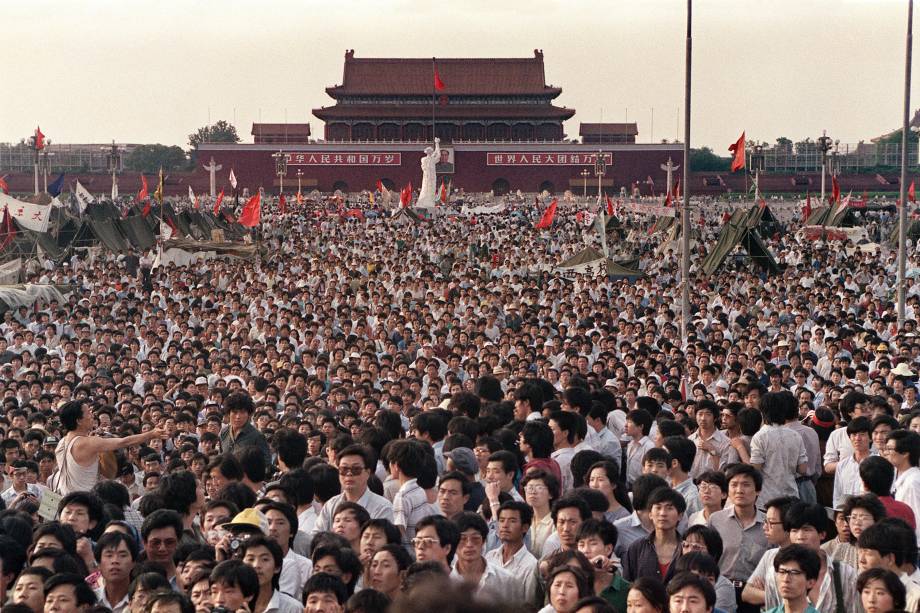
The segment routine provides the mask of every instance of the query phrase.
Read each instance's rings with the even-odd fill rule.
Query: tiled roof
[[[557,121],[569,119],[575,114],[575,110],[548,105],[437,105],[435,109],[435,120],[472,119],[544,119]],[[430,122],[432,114],[430,105],[369,105],[339,105],[314,109],[313,113],[316,117],[325,121],[336,119],[373,119],[383,121],[389,119],[417,119]]]
[[[433,89],[435,65],[445,88],[442,94],[521,95],[546,94],[558,95],[562,89],[546,86],[542,51],[535,50],[533,57],[525,58],[400,58],[355,58],[353,49],[346,53],[342,84],[325,90],[334,97],[339,94],[356,95],[410,95],[431,94]]]

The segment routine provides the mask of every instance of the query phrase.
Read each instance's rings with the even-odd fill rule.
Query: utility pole
[[[913,0],[909,0],[906,45],[903,119],[901,149],[900,198],[898,237],[897,300],[897,313],[898,329],[903,328],[905,320],[906,298],[906,233],[908,204],[907,199],[907,161],[909,129],[910,95],[912,51],[912,30]]]
[[[692,28],[692,0],[687,0],[686,42],[685,53],[685,95],[684,106],[685,110],[684,125],[684,174],[683,178],[684,190],[683,208],[681,212],[681,227],[682,239],[681,262],[681,283],[682,287],[681,306],[681,336],[683,349],[687,348],[690,311],[690,282],[689,278],[690,258],[690,209],[690,184],[689,180],[691,91]]]

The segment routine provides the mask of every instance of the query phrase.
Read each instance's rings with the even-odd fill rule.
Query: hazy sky
[[[341,82],[345,49],[354,48],[357,57],[529,57],[537,47],[544,50],[547,81],[564,89],[556,103],[578,110],[565,131],[577,136],[579,121],[639,121],[639,141],[677,137],[678,109],[683,113],[685,2],[680,0],[451,0],[440,2],[397,0],[156,0],[12,0],[3,3],[4,44],[0,104],[0,143],[29,136],[37,123],[54,142],[131,142],[187,145],[187,135],[209,121],[234,120],[244,142],[249,142],[252,122],[310,121],[314,135],[322,135],[322,124],[310,110],[333,102],[323,89]],[[820,135],[822,129],[845,143],[868,139],[901,125],[907,0],[697,0],[694,5],[692,146],[709,145],[722,152],[745,129],[750,138],[769,140]],[[920,79],[915,71],[912,108],[920,108]]]

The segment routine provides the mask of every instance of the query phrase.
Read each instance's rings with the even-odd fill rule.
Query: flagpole
[[[436,61],[434,56],[432,59],[432,67],[433,71],[432,76],[432,140],[433,143],[436,136],[435,131],[435,119],[436,91],[436,85],[434,80],[434,76],[436,73]]]
[[[903,120],[901,150],[900,199],[898,233],[899,241],[897,279],[897,320],[899,329],[903,328],[905,320],[905,307],[906,251],[906,232],[908,203],[907,198],[907,163],[909,128],[911,70],[912,52],[912,30],[913,0],[909,0],[906,45]]]
[[[683,348],[687,349],[688,337],[688,329],[690,310],[690,290],[689,279],[690,257],[690,229],[690,183],[689,178],[691,111],[691,70],[692,48],[692,0],[687,0],[686,44],[685,51],[685,89],[684,154],[683,174],[684,192],[683,207],[681,213],[682,248],[681,259],[681,281],[682,285],[681,306],[681,336]]]

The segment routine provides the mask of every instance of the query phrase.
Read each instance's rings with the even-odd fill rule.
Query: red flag
[[[138,201],[145,201],[148,197],[148,186],[145,178],[143,174],[141,175],[142,187],[137,196]]]
[[[381,180],[378,179],[376,183],[376,190],[382,194],[384,190],[384,188]]]
[[[0,191],[1,191],[6,194],[9,194],[9,187],[6,181],[5,180],[5,175],[4,177],[0,177]]]
[[[539,222],[535,225],[535,229],[548,229],[552,226],[557,208],[557,199],[554,198],[549,207],[547,208]]]
[[[446,184],[442,181],[440,193],[440,200],[442,204],[447,204],[448,200],[448,194]]]
[[[810,217],[812,212],[810,198],[810,193],[807,192],[806,202],[803,211],[803,223]]]
[[[281,194],[279,198],[279,202],[280,212],[281,216],[286,214],[286,200],[283,194]]]
[[[766,203],[763,197],[761,197],[759,202],[758,205],[761,210],[765,209],[766,207]]]
[[[675,184],[674,193],[674,197],[675,201],[679,201],[681,196],[681,190],[680,177],[678,177]]]
[[[45,147],[44,140],[45,135],[41,132],[40,127],[37,127],[35,133],[35,146],[34,144],[36,150],[41,150]]]
[[[404,187],[400,194],[400,204],[402,208],[407,208],[411,202],[412,192],[411,182],[405,187]]]
[[[12,241],[16,233],[8,208],[4,206],[4,212],[2,220],[0,224],[0,251],[4,250]]]
[[[606,203],[606,212],[608,216],[614,216],[614,210],[613,203],[609,195],[605,195]]]
[[[837,179],[836,175],[832,175],[832,189],[831,202],[832,204],[840,202],[840,188]]]
[[[171,237],[179,237],[179,230],[177,226],[173,220],[169,217],[164,217],[165,222],[171,230]]]
[[[664,201],[664,206],[666,207],[670,207],[672,203],[672,195],[670,190],[667,191],[666,197]]]
[[[437,67],[435,65],[434,70],[434,89],[437,91],[444,91],[445,87],[445,84],[440,77]]]
[[[915,188],[915,184],[913,180],[910,184],[907,192],[908,200],[912,202],[916,203]]]
[[[222,189],[219,193],[216,200],[213,212],[214,215],[218,215],[220,211],[222,201],[224,197],[224,190]]]
[[[745,167],[745,134],[743,131],[742,134],[736,142],[729,146],[728,150],[734,154],[734,155],[731,165],[731,172],[734,172]]]
[[[149,198],[146,202],[144,207],[142,211],[142,217],[146,218],[150,213],[152,204]]]
[[[252,196],[243,209],[238,220],[239,224],[247,227],[256,227],[260,222],[260,193],[258,192],[253,196]]]

